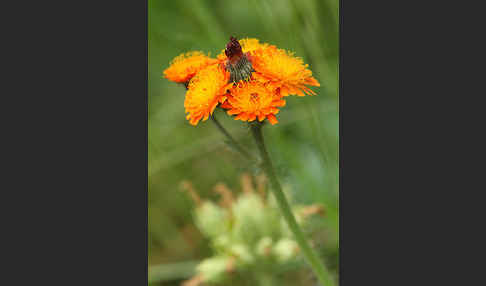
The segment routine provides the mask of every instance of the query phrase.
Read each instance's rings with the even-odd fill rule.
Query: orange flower
[[[201,52],[198,51],[188,52],[189,53],[179,55],[178,57],[174,58],[169,67],[163,72],[165,77],[170,80],[175,82],[182,83],[186,83],[199,71],[209,65],[216,63],[216,59],[212,59]]]
[[[225,49],[216,59],[212,59],[200,52],[192,52],[176,57],[164,72],[164,76],[170,80],[185,84],[187,89],[184,105],[187,114],[186,119],[193,125],[197,125],[201,120],[206,121],[218,105],[226,109],[228,114],[235,115],[236,120],[250,121],[268,119],[272,125],[278,122],[275,116],[279,111],[278,107],[284,106],[286,101],[281,98],[293,94],[303,96],[307,94],[312,95],[316,94],[307,86],[320,86],[303,60],[286,51],[253,38],[247,38],[239,41],[235,38],[231,37]]]
[[[192,125],[196,125],[202,119],[203,121],[207,120],[210,114],[212,114],[218,103],[223,103],[226,99],[226,90],[230,88],[232,84],[228,84],[230,74],[220,65],[210,65],[200,71],[190,80],[184,103],[187,115],[186,118],[190,123]]]
[[[230,115],[237,115],[234,120],[239,120],[251,122],[257,119],[261,121],[267,118],[272,125],[278,122],[275,116],[279,111],[278,107],[285,106],[285,100],[283,100],[281,95],[272,91],[262,84],[256,81],[246,82],[242,81],[232,88],[227,96],[227,100],[221,107],[229,110],[226,112]]]
[[[279,91],[283,96],[287,96],[291,94],[296,94],[303,97],[306,94],[315,95],[315,93],[305,85],[320,86],[316,79],[312,77],[312,73],[308,68],[307,70],[308,65],[303,63],[302,58],[294,57],[293,54],[281,49],[266,48],[256,50],[251,53],[251,60],[253,68],[256,72],[253,74],[255,79],[263,83],[267,84],[272,88]]]

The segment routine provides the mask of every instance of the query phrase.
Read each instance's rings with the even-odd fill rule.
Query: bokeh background
[[[193,50],[208,52],[214,57],[224,48],[231,35],[241,38],[251,37],[294,52],[306,62],[321,86],[313,89],[319,95],[302,97],[293,96],[286,98],[287,104],[278,115],[279,125],[264,127],[264,134],[268,148],[282,182],[290,187],[295,201],[306,204],[321,203],[325,205],[326,215],[323,219],[326,236],[319,245],[319,252],[334,275],[338,274],[339,208],[339,159],[338,155],[339,135],[338,105],[339,21],[339,0],[256,0],[251,1],[205,0],[167,1],[157,0],[148,0],[148,74],[149,118],[148,129],[149,192],[148,205],[149,239],[148,244],[150,285],[177,285],[191,274],[195,263],[211,254],[207,243],[194,227],[192,216],[194,205],[186,193],[181,191],[180,185],[183,180],[190,180],[202,198],[212,199],[216,196],[212,190],[216,183],[222,182],[235,190],[239,190],[239,175],[244,172],[255,172],[246,160],[226,146],[223,137],[211,121],[202,122],[195,128],[186,121],[183,106],[185,90],[183,86],[170,82],[162,77],[162,73],[173,58],[182,53]],[[256,149],[246,124],[216,111],[219,121],[247,148],[256,153]]]

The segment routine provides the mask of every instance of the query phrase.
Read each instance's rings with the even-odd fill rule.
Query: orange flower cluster
[[[233,36],[225,49],[214,60],[200,52],[194,52],[183,54],[175,58],[169,67],[164,72],[164,76],[171,81],[185,84],[188,89],[184,104],[187,115],[186,117],[192,125],[197,125],[200,120],[207,120],[218,105],[226,110],[229,115],[235,115],[234,119],[251,122],[255,120],[262,121],[266,119],[273,125],[278,122],[275,116],[279,111],[278,107],[286,106],[284,97],[290,95],[302,96],[316,94],[307,86],[320,86],[303,60],[286,51],[265,43],[261,43],[256,39],[243,39],[238,42]]]

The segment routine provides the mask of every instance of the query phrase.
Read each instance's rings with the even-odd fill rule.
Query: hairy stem
[[[210,116],[212,121],[215,125],[216,125],[219,131],[227,138],[228,142],[232,147],[246,158],[251,161],[256,161],[256,158],[242,147],[241,146],[229,133],[221,124],[216,118],[214,113]]]
[[[262,122],[251,123],[251,130],[261,157],[263,167],[270,181],[273,188],[271,189],[276,199],[280,209],[299,246],[307,261],[310,265],[316,275],[322,286],[334,286],[334,283],[328,271],[314,250],[311,248],[295,218],[275,173],[273,166],[268,153],[266,149],[262,132]]]

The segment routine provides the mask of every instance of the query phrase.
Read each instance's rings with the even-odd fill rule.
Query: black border
[[[12,284],[89,285],[148,285],[147,229],[148,225],[147,195],[148,159],[147,114],[148,110],[147,81],[148,74],[147,1],[110,2],[85,1],[77,3],[47,3],[24,5],[9,27],[15,38],[5,39],[4,43],[15,46],[7,56],[15,61],[10,71],[20,77],[19,82],[7,81],[12,87],[9,98],[14,102],[4,106],[12,112],[8,116],[9,128],[3,130],[3,141],[9,145],[2,160],[9,167],[2,180],[1,190],[9,190],[1,201],[10,209],[5,216],[11,223],[12,228],[3,228],[4,237],[11,240],[3,244],[12,252],[11,256],[3,255],[9,266],[3,278]]]

